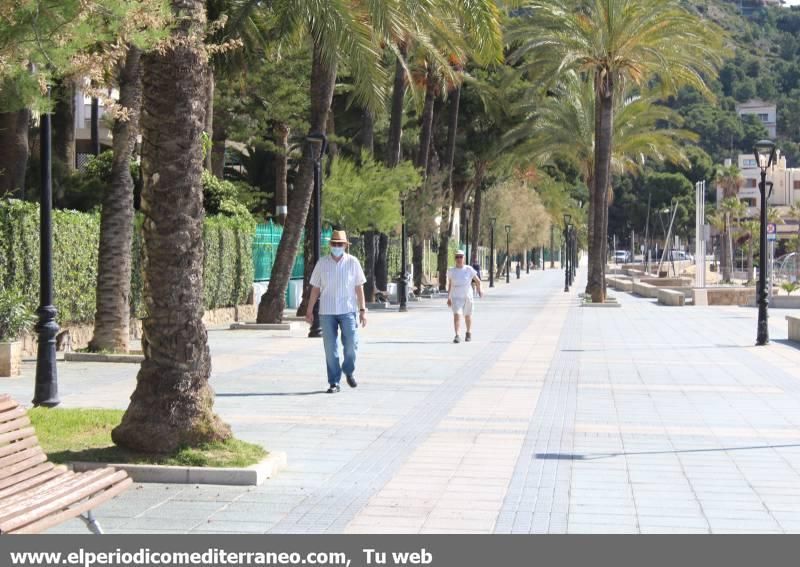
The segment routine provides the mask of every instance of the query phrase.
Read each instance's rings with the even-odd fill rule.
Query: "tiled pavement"
[[[477,304],[475,342],[451,345],[450,317],[441,299],[412,303],[409,313],[373,312],[362,338],[358,372],[360,387],[326,396],[321,343],[303,337],[244,331],[210,331],[217,410],[241,438],[288,453],[290,467],[258,488],[205,486],[139,485],[96,512],[108,532],[370,533],[385,532],[439,533],[454,532],[541,533],[800,532],[800,351],[786,342],[785,312],[771,311],[771,346],[754,348],[756,310],[732,307],[662,308],[650,301],[617,292],[622,309],[579,308],[574,293],[564,294],[562,272],[547,270],[499,285]],[[63,406],[124,407],[135,380],[136,365],[64,363],[59,366]],[[0,389],[26,401],[31,398],[32,365],[27,363],[23,379],[0,382]],[[82,526],[72,522],[56,531],[83,532]]]

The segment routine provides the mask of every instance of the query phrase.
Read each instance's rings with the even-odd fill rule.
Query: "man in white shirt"
[[[452,308],[455,334],[454,343],[460,343],[460,315],[464,316],[466,327],[465,342],[471,341],[471,333],[473,306],[473,283],[475,283],[479,297],[483,296],[480,280],[475,270],[470,266],[465,265],[464,251],[458,250],[455,255],[456,266],[449,268],[447,273],[448,287],[448,294],[447,305]]]
[[[358,322],[365,327],[367,320],[363,285],[366,279],[359,261],[345,251],[349,245],[345,231],[333,231],[330,243],[330,254],[320,258],[315,267],[310,278],[311,290],[305,319],[310,325],[313,321],[313,307],[319,298],[319,316],[325,350],[328,382],[329,386],[327,393],[336,393],[340,391],[339,383],[343,372],[349,386],[354,388],[358,385],[354,376],[358,338]],[[339,350],[339,332],[340,328],[343,346],[344,360],[340,365]]]

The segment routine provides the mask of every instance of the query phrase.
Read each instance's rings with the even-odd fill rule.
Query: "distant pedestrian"
[[[329,388],[326,393],[336,393],[340,391],[339,383],[343,372],[349,386],[353,388],[358,387],[354,375],[358,342],[358,322],[363,328],[367,322],[365,299],[363,287],[366,279],[359,260],[346,252],[349,245],[345,231],[333,231],[330,243],[330,254],[319,259],[310,278],[311,290],[306,315],[306,321],[313,324],[313,308],[319,298],[319,316],[325,352]],[[339,350],[339,333],[340,329],[343,348],[344,360],[340,365]]]
[[[478,276],[476,270],[469,266],[465,265],[464,252],[458,249],[455,256],[456,266],[448,269],[447,275],[448,287],[448,294],[447,305],[452,308],[455,334],[453,343],[460,343],[460,316],[464,316],[466,328],[465,342],[470,342],[472,337],[471,332],[473,308],[473,282],[476,286],[478,295],[482,297],[481,281]]]

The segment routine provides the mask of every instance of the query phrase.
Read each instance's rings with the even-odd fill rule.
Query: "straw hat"
[[[330,242],[332,244],[342,244],[349,245],[349,242],[347,238],[346,232],[343,230],[334,230]]]

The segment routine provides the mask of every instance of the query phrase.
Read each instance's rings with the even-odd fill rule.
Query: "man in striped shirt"
[[[319,298],[319,315],[326,358],[327,374],[329,386],[327,393],[336,393],[340,391],[339,383],[343,372],[349,386],[355,388],[357,384],[354,375],[358,342],[358,323],[365,327],[367,320],[363,285],[366,279],[359,261],[345,251],[349,245],[345,231],[333,231],[330,243],[330,254],[320,258],[313,271],[310,279],[311,289],[306,315],[306,322],[313,323],[313,307]],[[339,350],[339,333],[340,329],[343,347],[344,359],[340,365]]]

